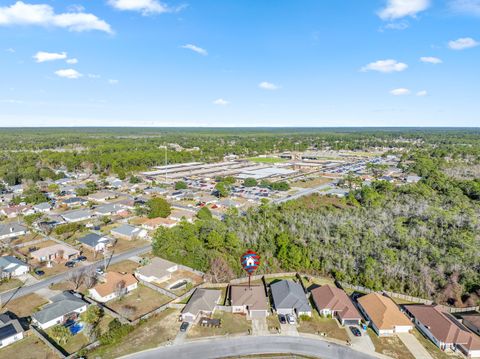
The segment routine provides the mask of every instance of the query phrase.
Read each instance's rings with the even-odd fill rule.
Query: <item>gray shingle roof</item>
[[[2,272],[12,272],[20,266],[27,266],[29,265],[13,256],[3,256],[1,257],[0,258],[0,268],[3,268]],[[16,265],[10,268],[6,269],[7,265],[8,266],[12,264]]]
[[[140,229],[136,227],[126,224],[125,224],[111,230],[111,233],[116,234],[118,234],[126,236],[131,236],[140,231]]]
[[[68,292],[64,292],[51,298],[52,303],[49,304],[43,307],[43,309],[31,315],[37,321],[42,324],[63,316],[72,312],[79,309],[87,304],[86,302],[79,298]]]
[[[89,233],[89,234],[77,240],[81,243],[89,246],[93,248],[101,242],[105,242],[109,240],[105,239],[106,238],[95,233]]]
[[[3,224],[0,224],[0,236],[6,235],[12,233],[16,233],[24,231],[28,230],[26,229],[28,228],[24,225],[20,223],[7,223]]]
[[[200,311],[211,312],[215,307],[219,299],[221,294],[221,290],[217,290],[201,289],[200,288],[195,290],[195,291],[182,311],[182,313],[191,313],[197,315]]]
[[[290,280],[281,280],[270,285],[271,289],[272,296],[274,303],[276,309],[288,309],[292,308],[296,310],[297,313],[302,312],[311,312],[311,308],[301,285],[297,283]]]
[[[90,211],[88,210],[79,210],[77,211],[65,212],[61,214],[62,217],[67,220],[75,220],[87,217],[91,217],[92,215]]]

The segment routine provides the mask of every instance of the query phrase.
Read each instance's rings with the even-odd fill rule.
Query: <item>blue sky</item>
[[[26,0],[22,2],[0,0],[0,126],[434,126],[480,126],[480,0],[178,0],[161,2],[156,0]]]

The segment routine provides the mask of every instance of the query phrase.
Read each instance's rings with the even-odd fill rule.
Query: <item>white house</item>
[[[0,348],[5,347],[19,340],[23,339],[24,335],[24,331],[22,327],[17,319],[12,319],[8,313],[0,314]]]
[[[111,300],[128,293],[134,290],[138,287],[138,282],[135,277],[131,274],[124,274],[116,272],[107,272],[105,275],[104,282],[98,284],[89,290],[90,296],[95,300],[103,303]]]
[[[24,235],[28,232],[28,228],[24,225],[20,223],[7,223],[3,224],[0,224],[0,240],[17,237],[23,235]]]
[[[2,256],[0,259],[0,274],[1,278],[17,277],[22,275],[28,273],[29,269],[29,265],[13,256]]]
[[[136,277],[141,280],[151,283],[153,282],[160,283],[168,280],[171,278],[171,274],[178,270],[178,265],[175,263],[156,257],[151,259],[150,263],[144,266],[137,269],[135,273]]]

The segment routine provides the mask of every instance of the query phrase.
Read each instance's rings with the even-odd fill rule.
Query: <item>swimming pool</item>
[[[75,335],[79,333],[83,330],[85,325],[84,324],[83,322],[78,322],[73,324],[68,327],[72,335]]]

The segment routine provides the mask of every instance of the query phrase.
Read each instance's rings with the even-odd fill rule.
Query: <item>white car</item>
[[[296,324],[296,319],[294,315],[288,314],[287,313],[286,318],[288,323],[292,325]]]

